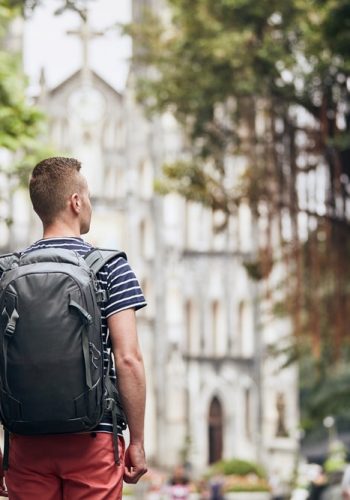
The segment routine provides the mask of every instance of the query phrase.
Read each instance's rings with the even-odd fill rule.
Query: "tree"
[[[9,29],[15,18],[21,14],[19,8],[11,6],[9,2],[3,2],[0,8],[0,147],[1,161],[0,170],[1,184],[0,200],[8,206],[7,210],[2,212],[1,217],[9,226],[12,222],[11,203],[12,194],[22,182],[26,183],[29,170],[38,159],[43,157],[46,145],[41,143],[40,135],[44,117],[37,109],[28,103],[26,95],[26,79],[22,71],[20,54],[14,53],[10,45]]]
[[[13,9],[19,9],[22,16],[30,16],[37,7],[45,3],[44,0],[2,0],[3,5],[8,8]],[[93,0],[60,0],[59,4],[56,11],[56,15],[61,15],[64,11],[69,10],[76,11],[82,19],[86,19],[86,11],[88,2]]]
[[[18,13],[16,9],[7,8],[3,6],[0,10],[0,105],[1,109],[0,142],[0,147],[15,151],[29,143],[38,133],[37,124],[39,120],[39,112],[27,104],[25,94],[25,86],[26,82],[23,74],[21,70],[21,63],[19,55],[11,53],[7,48],[7,37],[9,24]]]
[[[190,14],[186,0],[168,0],[172,21],[166,25],[151,12],[144,12],[145,23],[128,27],[136,45],[135,56],[139,65],[149,68],[138,80],[138,95],[150,113],[170,110],[182,126],[187,142],[187,153],[175,164],[164,166],[164,177],[157,185],[162,192],[176,190],[188,199],[198,201],[229,216],[235,213],[242,200],[248,201],[257,223],[265,221],[265,233],[261,239],[258,258],[255,262],[247,262],[246,268],[253,278],[266,280],[276,258],[271,243],[271,233],[274,222],[278,223],[282,259],[288,271],[286,280],[279,285],[284,289],[284,301],[274,307],[293,319],[294,343],[290,354],[293,359],[310,352],[315,360],[316,386],[327,376],[325,366],[330,363],[334,371],[348,354],[342,345],[349,344],[345,319],[349,316],[349,203],[350,127],[349,4],[344,0],[288,0],[284,2],[243,0],[192,0]],[[245,157],[246,167],[238,173],[235,167],[236,156]]]

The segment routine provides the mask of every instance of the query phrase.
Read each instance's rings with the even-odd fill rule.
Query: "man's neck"
[[[42,237],[39,239],[43,240],[60,239],[71,239],[75,238],[78,239],[82,239],[82,237],[81,236],[69,235],[68,234],[52,235],[53,234],[48,235],[44,233]]]
[[[43,239],[52,238],[76,237],[81,238],[80,229],[67,225],[63,223],[56,223],[48,226],[44,226],[43,231]]]

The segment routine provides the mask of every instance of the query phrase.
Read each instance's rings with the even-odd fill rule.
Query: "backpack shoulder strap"
[[[108,357],[108,364],[105,376],[105,385],[107,393],[107,411],[111,412],[113,430],[114,452],[115,463],[119,465],[120,464],[120,460],[118,448],[118,425],[120,425],[123,430],[127,427],[125,414],[124,413],[119,402],[118,391],[114,384],[112,382],[110,376],[110,367],[112,364],[112,351],[110,350]],[[95,274],[108,262],[113,258],[120,257],[127,259],[126,253],[116,250],[101,249],[97,248],[90,251],[84,256],[86,263]],[[103,291],[98,289],[98,293]],[[107,299],[103,298],[102,301]]]
[[[10,269],[14,263],[19,263],[20,253],[8,253],[10,254],[5,254],[0,256],[0,271],[4,272]]]
[[[125,253],[121,251],[95,248],[85,254],[84,258],[87,264],[90,268],[95,274],[100,271],[103,266],[108,262],[114,258],[119,257],[123,257],[124,259],[128,259]]]

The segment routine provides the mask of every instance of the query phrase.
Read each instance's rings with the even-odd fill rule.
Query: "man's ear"
[[[81,202],[80,197],[78,193],[75,193],[71,196],[70,200],[72,209],[76,214],[79,214],[80,212]]]

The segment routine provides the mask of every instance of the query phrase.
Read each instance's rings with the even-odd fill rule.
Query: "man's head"
[[[53,157],[44,160],[37,164],[33,171],[30,179],[29,188],[31,200],[35,211],[43,222],[44,227],[47,227],[62,220],[66,222],[79,223],[80,234],[84,234],[88,232],[90,227],[91,213],[91,207],[87,183],[85,179],[80,172],[81,166],[79,161],[73,158]]]

